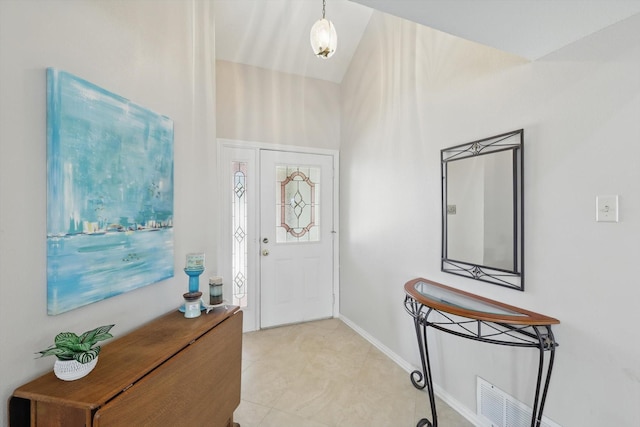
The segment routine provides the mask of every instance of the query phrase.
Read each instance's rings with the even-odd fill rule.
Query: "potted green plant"
[[[96,366],[101,347],[94,345],[99,342],[114,337],[109,332],[114,325],[105,325],[85,332],[79,336],[72,332],[62,332],[55,337],[53,345],[46,349],[38,352],[41,357],[53,355],[57,358],[54,367],[54,373],[60,379],[69,381],[81,378],[87,375]]]

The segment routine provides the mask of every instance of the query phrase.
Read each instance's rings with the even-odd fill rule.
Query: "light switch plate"
[[[596,196],[596,222],[618,222],[618,195],[605,195],[601,196]]]

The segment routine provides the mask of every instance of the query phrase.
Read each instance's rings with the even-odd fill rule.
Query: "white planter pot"
[[[63,360],[56,360],[54,364],[54,373],[56,377],[62,380],[69,381],[80,379],[90,373],[95,367],[99,358],[97,357],[89,363],[83,364],[75,360],[61,361]]]

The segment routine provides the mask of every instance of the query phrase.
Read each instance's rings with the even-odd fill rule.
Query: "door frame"
[[[332,274],[333,288],[333,301],[332,314],[334,318],[339,316],[340,296],[339,264],[339,150],[297,146],[218,138],[217,143],[218,204],[222,208],[219,217],[217,247],[217,261],[220,271],[228,271],[226,264],[230,265],[231,255],[225,245],[227,241],[224,237],[226,232],[231,231],[226,229],[230,221],[230,209],[225,208],[229,206],[228,189],[223,187],[228,180],[222,175],[226,170],[222,164],[224,148],[252,150],[256,161],[254,175],[260,177],[260,151],[264,150],[327,155],[332,157],[333,169],[333,211],[332,215],[333,229],[333,270]],[[251,212],[256,216],[249,221],[255,224],[255,235],[251,237],[249,248],[249,261],[254,263],[248,267],[255,269],[248,275],[254,278],[255,282],[254,290],[255,294],[255,322],[249,322],[254,324],[245,324],[242,331],[246,332],[261,329],[260,320],[260,261],[259,257],[260,245],[260,213],[258,200]],[[226,285],[225,293],[231,291],[230,285]],[[254,181],[259,186],[259,179]],[[259,195],[259,189],[254,191]]]

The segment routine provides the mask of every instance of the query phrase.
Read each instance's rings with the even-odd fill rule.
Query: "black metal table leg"
[[[414,318],[414,319],[423,372],[416,370],[411,373],[411,381],[414,387],[421,390],[427,388],[432,416],[432,421],[426,418],[422,418],[417,424],[416,427],[437,427],[437,416],[434,389],[431,373],[427,339],[427,325],[422,323],[419,316]],[[419,384],[417,383],[423,380],[423,384]],[[418,381],[413,377],[418,376]]]
[[[542,416],[552,371],[555,355],[555,349],[556,345],[552,331],[550,326],[546,326],[546,335],[541,334],[538,327],[533,328],[537,336],[539,344],[538,346],[539,352],[538,373],[537,377],[532,416],[531,427],[540,427],[542,423]],[[548,350],[550,354],[549,361],[544,378],[544,386],[542,383],[544,368],[544,352]]]
[[[423,339],[422,337],[420,323],[418,318],[414,318],[415,329],[416,333],[420,356],[421,363],[422,367],[422,371],[418,370],[412,371],[410,377],[411,381],[415,388],[421,390],[425,388],[426,384],[426,372],[427,370],[425,360],[423,344]]]

